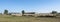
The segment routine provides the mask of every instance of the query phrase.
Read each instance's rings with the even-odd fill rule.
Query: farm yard
[[[0,0],[0,22],[60,22],[60,0]]]
[[[34,17],[26,16],[22,16],[18,17],[9,15],[0,15],[0,22],[60,22],[60,16],[54,17]]]

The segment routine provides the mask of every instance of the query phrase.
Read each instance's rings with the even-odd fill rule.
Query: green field
[[[53,17],[55,18],[47,17],[35,17],[23,16],[19,17],[6,15],[0,15],[0,22],[60,22],[60,17]]]

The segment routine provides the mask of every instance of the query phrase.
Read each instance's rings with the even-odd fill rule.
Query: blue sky
[[[60,0],[0,0],[0,13],[3,13],[6,8],[9,12],[22,12],[20,11],[25,10],[27,12],[36,12],[43,13],[47,13],[52,11],[56,11],[60,12]]]

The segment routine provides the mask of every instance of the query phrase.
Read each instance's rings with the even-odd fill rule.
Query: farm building
[[[9,15],[20,16],[22,16],[22,14],[18,13],[9,13]]]
[[[0,13],[1,16],[3,14],[1,13]]]
[[[35,14],[35,12],[26,12],[23,14]]]
[[[44,13],[38,13],[40,14],[35,14],[36,18],[38,16],[56,16],[56,14]]]
[[[37,13],[37,14],[34,12],[26,12],[25,11],[24,16],[32,16],[36,17],[41,16],[56,16],[56,14],[46,13]],[[20,13],[10,13],[11,15],[18,16],[22,16],[22,14]]]
[[[24,15],[28,16],[35,15],[35,12],[25,12]]]

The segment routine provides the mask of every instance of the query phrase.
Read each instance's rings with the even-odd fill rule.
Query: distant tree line
[[[8,10],[4,10],[4,14],[8,15]],[[56,11],[52,11],[51,14],[56,14],[58,12]],[[21,13],[23,14],[21,15],[24,15],[25,11],[23,9]]]

